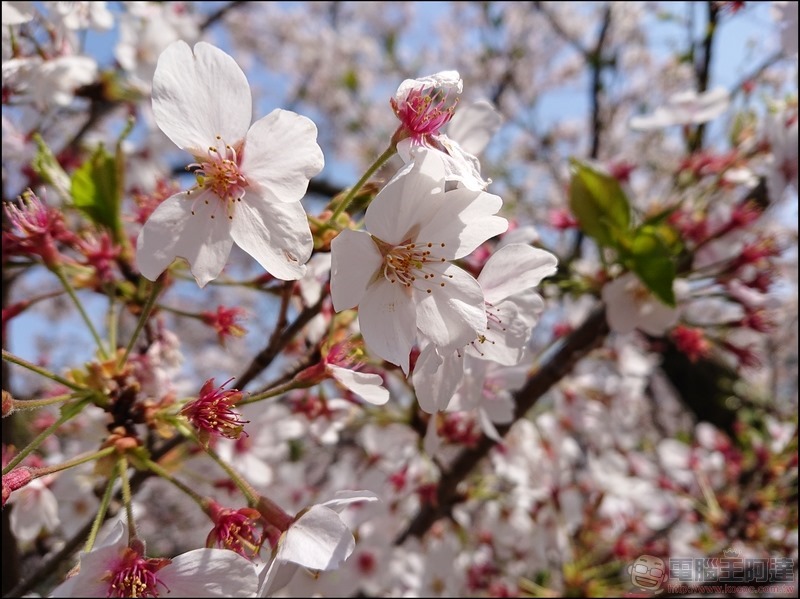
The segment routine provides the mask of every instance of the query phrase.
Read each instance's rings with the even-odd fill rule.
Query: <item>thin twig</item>
[[[241,390],[272,363],[275,358],[303,327],[320,312],[327,295],[321,294],[319,300],[312,306],[307,307],[298,315],[296,319],[277,336],[273,335],[272,339],[268,344],[251,362],[242,374],[237,378],[236,387]]]
[[[228,12],[240,6],[247,4],[247,3],[241,0],[236,0],[220,8],[216,11],[208,16],[200,25],[200,30],[204,31],[212,25],[223,18]]]

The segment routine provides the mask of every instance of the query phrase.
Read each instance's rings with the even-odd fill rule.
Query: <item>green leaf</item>
[[[54,187],[63,201],[68,202],[70,198],[70,179],[47,144],[39,134],[35,133],[33,138],[37,145],[37,151],[35,156],[31,165],[33,170],[46,182]]]
[[[81,210],[95,223],[108,229],[115,240],[120,241],[122,237],[122,226],[120,218],[120,207],[121,197],[118,173],[118,167],[116,158],[108,153],[103,146],[99,146],[89,159],[74,172],[71,183],[71,193],[74,206]]]
[[[636,233],[631,244],[630,253],[625,259],[629,267],[656,297],[669,306],[674,307],[676,303],[673,286],[676,275],[676,267],[669,248],[660,237],[657,230],[650,226],[642,226]]]
[[[630,202],[616,179],[586,164],[573,159],[571,163],[571,178],[569,200],[570,208],[577,219],[582,230],[602,245],[617,248],[629,237],[631,214]]]

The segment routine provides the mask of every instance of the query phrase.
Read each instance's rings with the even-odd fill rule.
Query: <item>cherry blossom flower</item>
[[[692,90],[678,93],[671,96],[666,104],[657,108],[652,114],[633,117],[630,122],[630,127],[635,130],[644,131],[664,128],[675,125],[695,125],[705,123],[715,119],[726,112],[730,103],[730,94],[724,88],[716,88],[699,94]]]
[[[433,149],[444,165],[447,180],[459,182],[470,189],[477,191],[485,189],[489,184],[480,176],[480,164],[477,158],[440,129],[453,118],[458,99],[464,86],[458,71],[444,71],[418,79],[409,79],[402,82],[390,103],[401,124],[393,138],[396,143],[398,154],[406,164],[414,159],[413,149],[421,146]],[[485,139],[487,144],[499,124],[497,122],[498,115],[490,105],[479,108],[467,118],[456,124],[455,132],[464,136],[479,123],[483,125],[480,133],[476,133],[475,140],[466,139],[475,148],[484,149],[479,145]]]
[[[676,323],[679,315],[678,310],[663,303],[648,290],[643,285],[633,273],[627,273],[606,284],[602,290],[602,298],[606,305],[606,315],[610,328],[617,333],[624,334],[639,329],[651,335],[661,336]]]
[[[267,597],[287,584],[299,567],[323,571],[334,570],[354,552],[355,542],[352,532],[340,515],[343,510],[354,503],[378,501],[378,496],[368,491],[340,491],[330,500],[303,510],[293,519],[267,498],[263,498],[258,507],[266,521],[282,531],[273,549],[273,560],[260,574],[259,597]]]
[[[468,344],[449,352],[440,352],[434,343],[425,345],[417,361],[413,378],[418,400],[422,409],[429,413],[444,409],[461,383],[469,361],[487,360],[508,366],[516,365],[521,359],[531,331],[545,305],[534,289],[543,279],[556,273],[557,258],[548,252],[522,244],[509,244],[496,251],[487,261],[477,279],[483,291],[487,325]],[[477,391],[483,387],[481,378]]]
[[[95,82],[98,74],[98,66],[95,60],[88,56],[66,54],[46,60],[39,56],[15,58],[3,61],[2,66],[3,85],[16,94],[23,95],[31,100],[41,110],[58,106],[67,106],[73,101],[76,88]]]
[[[7,501],[8,505],[15,505],[10,515],[10,528],[14,535],[20,543],[29,544],[36,539],[42,531],[54,532],[60,524],[58,512],[58,500],[49,488],[49,484],[53,480],[53,475],[41,478],[37,478],[12,493]]]
[[[243,508],[236,510],[224,507],[212,500],[205,510],[215,524],[206,540],[206,545],[210,547],[216,545],[221,548],[233,551],[246,558],[251,555],[257,555],[264,540],[263,535],[257,531],[260,519],[260,513],[253,508]]]
[[[332,270],[331,291],[334,308],[339,311],[359,306],[359,324],[367,347],[381,358],[400,366],[406,374],[409,369],[409,353],[415,341],[417,328],[438,347],[451,350],[469,343],[487,326],[483,294],[477,281],[450,261],[466,256],[484,241],[507,230],[507,220],[495,215],[503,203],[499,196],[463,188],[444,191],[444,167],[431,150],[417,148],[418,156],[392,179],[370,204],[365,216],[366,231],[344,230],[332,243]]]
[[[145,557],[143,544],[137,539],[128,544],[125,525],[120,521],[115,526],[107,538],[88,553],[80,553],[80,571],[58,586],[51,596],[56,597],[157,597],[169,594],[175,597],[252,597],[256,591],[258,581],[255,568],[248,560],[233,551],[208,548],[193,550],[171,559]]]
[[[299,201],[305,194],[309,179],[321,170],[325,161],[316,142],[317,128],[311,120],[289,111],[277,109],[250,125],[252,100],[246,76],[232,58],[220,49],[203,42],[196,44],[193,51],[185,42],[179,41],[170,45],[160,56],[153,83],[153,108],[157,124],[174,143],[194,156],[196,161],[190,166],[198,180],[194,188],[168,198],[155,210],[140,232],[137,245],[137,262],[143,275],[153,281],[178,257],[186,259],[199,286],[203,286],[221,273],[234,242],[277,278],[293,280],[303,276],[313,243],[305,212]]]

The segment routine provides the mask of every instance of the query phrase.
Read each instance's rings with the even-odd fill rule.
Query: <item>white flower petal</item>
[[[340,513],[347,507],[355,503],[366,502],[370,503],[381,499],[373,492],[365,490],[357,490],[353,491],[338,491],[334,494],[334,498],[319,504]]]
[[[606,318],[611,329],[615,332],[621,334],[628,334],[637,328],[655,336],[661,336],[676,323],[679,317],[679,310],[666,305],[648,291],[634,273],[627,273],[603,286],[601,295],[606,307]]]
[[[258,578],[254,564],[233,551],[213,548],[204,548],[191,551],[173,558],[171,563],[158,571],[157,576],[169,590],[169,595],[177,597],[253,597],[258,589]]]
[[[463,380],[465,363],[462,355],[457,351],[447,352],[442,356],[433,343],[429,343],[422,350],[417,360],[413,375],[413,382],[416,396],[421,409],[427,413],[434,414],[438,411],[446,411],[459,386]]]
[[[473,191],[480,191],[486,189],[492,180],[486,180],[482,177],[480,163],[477,157],[466,151],[454,140],[443,134],[431,137],[430,144],[437,149],[436,154],[442,162],[445,170],[445,179],[449,182],[454,181]]]
[[[272,560],[268,566],[263,569],[259,576],[259,588],[258,597],[271,597],[274,593],[288,585],[299,568],[298,564],[282,561],[276,558]]]
[[[466,106],[459,106],[447,126],[447,136],[458,143],[464,151],[474,155],[480,154],[485,148],[503,123],[503,118],[491,102],[482,100]]]
[[[321,505],[313,506],[291,525],[282,538],[276,559],[295,563],[305,567],[317,570],[335,570],[355,549],[355,539],[336,511]]]
[[[308,260],[313,249],[313,240],[309,227],[306,214],[300,203],[277,203],[259,197],[249,189],[243,200],[237,204],[231,228],[231,236],[237,245],[259,262],[262,267],[275,277],[284,280],[295,280],[301,278],[306,272],[305,264]]]
[[[369,403],[376,405],[383,405],[389,400],[389,391],[382,386],[383,380],[380,375],[371,373],[364,373],[329,364],[327,367],[333,378],[345,387]]]
[[[2,1],[2,25],[19,25],[31,21],[35,16],[35,11],[34,2],[30,1]]]
[[[436,255],[444,257],[449,260],[463,257],[470,253],[483,242],[506,231],[508,227],[508,221],[504,218],[495,215],[502,206],[502,199],[498,196],[489,193],[461,188],[457,188],[435,198],[437,211],[422,222],[417,238],[421,242],[446,242],[445,248],[437,248]]]
[[[55,597],[107,597],[109,593],[109,583],[107,576],[113,569],[127,547],[127,530],[125,524],[121,521],[117,521],[105,538],[96,544],[90,552],[80,554],[80,569],[77,574],[69,578],[55,589],[50,596]]]
[[[350,229],[345,229],[331,242],[331,295],[334,308],[337,312],[355,307],[361,302],[368,285],[382,265],[382,258],[369,234],[362,231],[354,231]]]
[[[423,91],[427,89],[436,88],[440,88],[446,93],[452,92],[459,95],[463,89],[463,82],[458,72],[454,70],[449,71],[444,71],[417,79],[406,79],[399,86],[395,95],[395,100],[399,102],[405,101],[409,93],[416,89]]]
[[[482,430],[486,436],[498,443],[502,443],[502,439],[494,424],[484,409],[480,408],[478,411],[478,420]]]
[[[483,295],[479,284],[473,277],[458,267],[449,263],[431,264],[430,270],[438,272],[437,278],[446,281],[443,287],[433,285],[431,293],[422,298],[423,291],[416,292],[420,298],[417,304],[417,325],[420,331],[443,351],[458,349],[472,341],[485,330],[487,321]]]
[[[160,55],[153,80],[153,109],[156,122],[161,130],[179,147],[190,152],[196,156],[205,155],[209,146],[215,144],[216,136],[220,136],[225,143],[234,146],[245,139],[252,117],[252,100],[250,88],[245,75],[233,58],[215,46],[199,41],[194,47],[194,51],[183,41],[178,40],[169,45]]]
[[[230,222],[218,199],[210,192],[199,192],[190,196],[187,191],[172,196],[159,205],[142,228],[138,237],[136,258],[139,271],[150,280],[155,281],[177,256],[183,258],[189,263],[192,273],[200,287],[219,276],[228,258],[233,241],[230,234]],[[208,204],[203,201],[203,196],[210,196]]]
[[[546,277],[553,275],[557,270],[557,258],[549,252],[526,245],[520,244],[512,244],[503,247],[496,251],[487,261],[478,277],[478,281],[482,288],[487,302],[496,304],[516,293],[535,287]]]
[[[385,360],[401,367],[406,374],[409,369],[409,354],[413,346],[416,334],[416,318],[415,307],[410,294],[404,286],[397,284],[392,284],[382,278],[368,287],[360,303],[358,316],[361,332],[367,346],[371,351]]]
[[[416,148],[412,151],[413,161],[397,173],[375,197],[365,213],[365,227],[373,235],[386,242],[397,245],[417,238],[418,231],[442,206],[444,187],[444,171],[441,161],[431,154],[436,151],[423,148]]]
[[[277,109],[253,124],[247,133],[241,167],[249,186],[259,189],[261,196],[272,202],[297,202],[306,194],[309,179],[319,173],[325,165],[322,151],[317,142],[317,127],[310,119],[287,110]]]

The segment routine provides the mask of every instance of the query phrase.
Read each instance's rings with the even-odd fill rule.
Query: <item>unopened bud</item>
[[[2,506],[4,507],[12,492],[27,485],[34,477],[32,471],[27,467],[23,466],[12,470],[7,474],[2,476]]]

